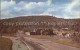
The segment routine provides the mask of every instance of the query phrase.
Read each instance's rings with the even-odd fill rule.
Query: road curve
[[[40,44],[35,43],[32,41],[22,39],[30,48],[32,50],[47,50],[39,45]]]

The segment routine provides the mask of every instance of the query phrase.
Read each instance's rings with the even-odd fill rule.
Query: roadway
[[[32,50],[47,50],[39,45],[41,44],[38,44],[32,41],[23,39],[21,37],[22,42],[26,44],[27,46],[28,44],[29,49]]]

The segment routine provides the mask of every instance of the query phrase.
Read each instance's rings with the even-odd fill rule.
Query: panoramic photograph
[[[80,50],[80,0],[0,0],[0,50]]]

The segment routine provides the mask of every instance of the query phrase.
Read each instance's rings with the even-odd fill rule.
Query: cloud
[[[27,3],[32,2],[37,2],[35,3],[40,2],[45,2],[49,0],[12,0],[16,2],[14,3],[18,3],[23,1],[23,2]],[[10,0],[0,0],[3,1],[12,1]]]
[[[16,3],[22,2],[23,1],[28,3],[31,2],[37,2],[35,3],[42,2],[46,2],[48,0],[13,0],[17,2]]]
[[[52,0],[52,4],[61,5],[68,4],[72,2],[74,0]]]
[[[71,15],[71,18],[74,18],[72,17],[76,18],[80,17],[79,13],[80,14],[79,10],[80,12],[80,2],[79,4],[80,0],[73,0],[71,3],[66,6],[65,12]],[[67,16],[68,16],[68,15],[67,14]]]
[[[8,0],[7,1],[5,0],[3,1],[1,0],[1,17],[4,18],[10,18],[18,16],[21,16],[28,15],[26,16],[31,15],[43,15],[41,14],[46,15],[52,15],[63,18],[79,18],[80,17],[79,13],[80,15],[79,9],[80,11],[80,7],[79,0],[69,0],[71,1],[67,0],[62,1],[64,0],[43,0],[45,1],[41,0],[33,0],[35,1],[31,0],[26,0],[28,1],[24,0],[16,0],[12,1]]]
[[[50,3],[47,3],[50,1],[45,2],[41,2],[35,3],[37,2],[32,2],[26,3],[22,1],[17,4],[16,5],[15,1],[9,2],[11,1],[7,2],[9,1],[3,1],[5,2],[1,2],[1,16],[4,17],[10,17],[23,15],[27,15],[36,14],[40,14],[47,10]],[[6,12],[7,12],[7,13],[6,14]]]
[[[62,4],[57,5],[59,4],[52,4],[51,8],[48,8],[46,12],[43,13],[46,14],[50,14],[54,15],[58,17],[65,18],[80,18],[80,11],[79,13],[80,9],[80,3],[79,5],[80,0],[73,0],[70,4],[70,1],[68,4],[64,4],[64,2],[62,6]],[[60,1],[55,1],[58,2]],[[53,0],[53,1],[54,1],[55,0]],[[69,1],[70,0],[68,0],[68,1]]]
[[[73,0],[72,3],[68,4],[66,11],[71,12],[72,10],[72,8],[76,7],[74,6],[79,6],[79,0]]]

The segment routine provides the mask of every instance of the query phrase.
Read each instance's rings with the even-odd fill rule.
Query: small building
[[[30,36],[30,32],[25,32],[25,35]]]

